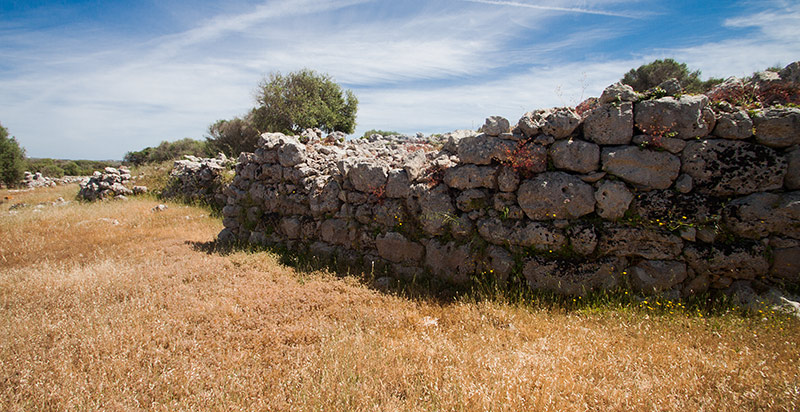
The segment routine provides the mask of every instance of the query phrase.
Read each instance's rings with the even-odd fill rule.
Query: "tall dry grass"
[[[350,278],[341,278],[326,272],[302,273],[280,265],[275,255],[265,252],[208,253],[205,246],[222,227],[206,210],[171,204],[165,212],[153,212],[154,201],[146,199],[102,203],[18,208],[13,216],[7,211],[13,202],[40,203],[74,196],[75,187],[14,194],[15,198],[0,205],[0,410],[378,410],[797,410],[800,403],[800,325],[795,321],[781,324],[738,316],[651,316],[643,311],[602,310],[589,313],[465,299],[444,302],[377,292]]]

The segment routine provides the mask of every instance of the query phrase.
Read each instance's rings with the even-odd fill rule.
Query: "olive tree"
[[[236,117],[230,120],[220,120],[209,126],[208,132],[209,136],[206,138],[208,151],[214,154],[221,152],[231,157],[236,157],[242,152],[254,152],[259,139],[260,134],[253,124],[249,117],[244,119]]]
[[[17,186],[23,177],[25,164],[25,152],[14,137],[10,137],[7,129],[0,124],[0,182],[4,183],[7,187]]]
[[[257,107],[251,112],[253,124],[260,132],[279,132],[296,134],[307,128],[318,128],[326,132],[340,131],[349,134],[354,132],[358,100],[350,90],[344,90],[326,74],[319,74],[311,70],[304,69],[284,76],[279,73],[274,73],[260,83],[257,93]]]

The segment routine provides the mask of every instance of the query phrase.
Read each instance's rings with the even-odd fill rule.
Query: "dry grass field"
[[[501,299],[460,298],[444,301],[396,292],[384,293],[365,286],[356,276],[342,277],[323,271],[305,272],[281,265],[275,253],[250,251],[214,252],[208,246],[222,226],[203,209],[174,204],[161,213],[150,210],[158,203],[149,198],[91,204],[51,205],[60,196],[72,201],[78,188],[72,186],[18,193],[1,192],[0,219],[0,411],[54,410],[163,411],[189,410],[406,411],[424,410],[507,411],[641,410],[707,411],[800,410],[800,322],[774,313],[765,317],[723,313],[701,316],[689,310],[651,312],[645,307],[576,309],[509,303]],[[31,205],[8,211],[19,201]]]

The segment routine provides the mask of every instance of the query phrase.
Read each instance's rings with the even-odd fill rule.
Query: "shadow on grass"
[[[282,245],[256,245],[245,242],[223,242],[216,240],[207,242],[186,241],[195,251],[223,256],[239,253],[269,253],[275,256],[280,264],[289,267],[302,274],[326,271],[340,277],[356,278],[364,285],[378,291],[403,297],[408,299],[440,304],[491,302],[507,304],[522,307],[528,310],[542,310],[561,313],[596,314],[631,314],[667,317],[690,317],[695,318],[733,316],[740,318],[761,319],[766,308],[744,308],[737,304],[734,298],[720,291],[705,293],[676,300],[665,296],[636,294],[627,284],[614,289],[590,291],[582,295],[569,296],[547,291],[530,289],[518,266],[507,280],[500,280],[490,276],[474,277],[465,284],[450,283],[421,271],[411,277],[396,277],[388,266],[378,268],[369,262],[341,258],[335,254],[327,257],[315,255],[309,250],[295,250]]]

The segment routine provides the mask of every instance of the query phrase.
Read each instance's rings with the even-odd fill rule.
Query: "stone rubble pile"
[[[125,187],[131,178],[130,170],[123,166],[118,169],[111,167],[106,167],[103,172],[97,171],[87,180],[81,182],[78,197],[80,199],[90,201],[108,199],[114,198],[119,199],[125,199],[130,195],[146,193],[148,189],[144,186],[134,186],[131,188]]]
[[[88,178],[81,176],[64,176],[60,178],[54,178],[43,176],[40,172],[32,173],[26,171],[20,185],[27,188],[50,187],[54,187],[58,185],[64,185],[83,181]]]
[[[667,84],[672,95],[649,97],[634,92],[629,86],[614,84],[605,90],[595,106],[580,115],[568,107],[529,111],[514,125],[502,117],[489,117],[480,132],[458,131],[431,139],[396,136],[343,141],[314,132],[299,136],[265,133],[255,153],[241,153],[233,182],[225,188],[224,229],[218,238],[265,244],[282,244],[318,255],[335,255],[341,260],[373,264],[400,278],[424,273],[456,283],[489,276],[504,281],[516,276],[533,288],[571,295],[625,285],[643,293],[658,293],[677,298],[714,289],[800,284],[800,108],[774,106],[751,112],[724,102],[712,102],[707,95],[687,95]]]
[[[222,194],[223,188],[226,184],[225,174],[229,172],[235,162],[221,153],[215,158],[200,158],[186,154],[185,159],[175,161],[170,176],[170,181],[161,195],[166,198],[178,198],[194,202],[199,201],[217,208],[223,207],[226,201],[226,196]]]

